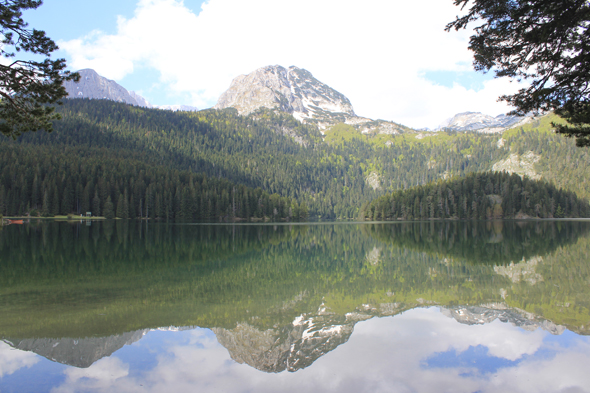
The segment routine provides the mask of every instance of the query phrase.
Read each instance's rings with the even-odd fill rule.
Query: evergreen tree
[[[115,217],[115,215],[114,206],[111,199],[110,195],[109,195],[104,205],[104,210],[103,214],[105,218],[110,219],[116,218]]]

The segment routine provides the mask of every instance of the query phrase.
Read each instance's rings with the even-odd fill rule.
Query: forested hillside
[[[456,178],[398,191],[382,196],[361,209],[361,219],[378,220],[445,219],[489,219],[531,217],[541,218],[590,217],[590,206],[586,199],[578,199],[574,192],[565,191],[543,181],[537,181],[504,172],[488,172],[484,173],[473,173],[461,178]]]
[[[307,219],[307,211],[305,205],[301,210],[296,201],[263,191],[232,183],[224,179],[210,178],[204,175],[146,163],[145,156],[139,153],[122,150],[94,149],[72,146],[47,146],[42,149],[32,146],[6,145],[0,145],[0,211],[7,215],[22,215],[26,214],[48,216],[87,213],[108,218],[157,218],[179,222],[209,221],[270,220],[277,221]]]
[[[172,220],[196,220],[265,215],[271,219],[298,218],[306,208],[311,219],[355,218],[359,216],[361,206],[386,193],[468,173],[490,171],[495,167],[547,180],[584,198],[590,197],[589,169],[590,157],[586,149],[576,148],[574,141],[549,133],[550,116],[522,127],[505,132],[503,136],[456,132],[385,134],[362,134],[347,127],[337,126],[322,136],[314,126],[303,125],[288,114],[263,109],[246,116],[240,116],[232,109],[191,112],[174,112],[142,108],[104,100],[68,100],[58,109],[62,117],[51,134],[41,132],[24,134],[17,141],[1,140],[0,147],[4,153],[2,185],[5,194],[3,214],[21,214],[36,207],[38,211],[57,212],[57,202],[42,204],[47,189],[48,199],[59,199],[59,213],[80,213],[86,205],[91,205],[100,178],[109,179],[111,201],[116,215],[120,195],[131,207],[129,217],[147,215]],[[88,201],[62,205],[69,178],[75,195],[82,195],[89,182],[64,174],[52,175],[57,193],[50,187],[33,196],[34,173],[45,171],[63,161],[68,168],[82,167],[91,173],[98,173],[91,183]],[[205,199],[195,197],[203,188],[201,179],[227,181],[227,187],[215,186]],[[133,190],[142,169],[153,174],[142,192]],[[277,202],[281,197],[290,199],[270,205],[260,202],[263,190]],[[17,170],[9,165],[24,162],[34,157],[36,161]],[[126,168],[120,178],[108,172],[122,166]],[[194,206],[184,209],[179,206],[183,199],[194,201]],[[168,170],[170,178],[178,178],[173,187],[165,181]],[[107,199],[101,199],[99,210],[103,214]],[[160,185],[152,184],[152,179],[163,179]],[[58,154],[68,155],[67,159],[58,158]],[[67,169],[72,174],[84,171]]]

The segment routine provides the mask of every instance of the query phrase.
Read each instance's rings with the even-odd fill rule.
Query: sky
[[[191,105],[203,109],[213,106],[235,77],[268,65],[296,66],[308,70],[317,79],[348,97],[359,116],[392,121],[416,128],[434,128],[457,113],[471,111],[496,116],[512,110],[505,103],[496,101],[498,96],[515,92],[518,84],[473,71],[468,42],[471,31],[444,32],[445,25],[462,12],[451,0],[425,0],[417,2],[394,0],[211,0],[46,0],[38,9],[26,11],[24,18],[30,27],[45,31],[61,47],[53,56],[66,59],[70,70],[89,68],[139,94],[155,105]]]

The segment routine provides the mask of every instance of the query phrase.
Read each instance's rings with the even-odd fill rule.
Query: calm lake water
[[[446,222],[359,224],[261,225],[170,225],[162,223],[108,222],[35,222],[0,229],[0,392],[469,392],[590,392],[590,222]]]

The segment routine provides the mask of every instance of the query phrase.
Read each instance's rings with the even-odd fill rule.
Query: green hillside
[[[549,124],[552,118],[546,117],[499,135],[450,132],[406,132],[402,134],[363,134],[346,125],[336,125],[323,136],[315,126],[303,125],[288,114],[264,109],[246,116],[239,116],[234,109],[175,112],[141,108],[104,100],[67,100],[58,110],[62,116],[51,134],[41,132],[25,134],[15,142],[7,139],[0,141],[0,149],[5,152],[3,168],[26,161],[37,154],[35,164],[28,163],[26,167],[39,169],[5,173],[0,179],[5,195],[1,213],[5,215],[22,214],[34,209],[42,211],[44,193],[60,201],[60,213],[83,213],[84,203],[77,201],[61,210],[61,204],[68,182],[58,165],[54,176],[57,192],[45,182],[43,187],[33,196],[35,176],[54,164],[43,162],[51,155],[68,154],[67,166],[71,172],[77,166],[93,173],[101,162],[107,170],[93,181],[90,188],[97,187],[99,177],[112,179],[110,195],[115,213],[121,196],[136,208],[135,216],[144,216],[146,197],[155,209],[148,216],[171,220],[229,219],[234,217],[278,220],[299,218],[301,210],[308,210],[310,219],[342,219],[358,217],[362,206],[387,193],[474,172],[487,172],[497,167],[545,180],[582,198],[590,198],[589,169],[590,155],[586,149],[575,148],[575,141],[550,133]],[[196,178],[228,182],[226,193],[214,187],[205,200],[181,213],[182,200],[193,200],[197,192]],[[149,193],[132,191],[141,170],[156,174],[156,179],[165,179]],[[83,193],[89,181],[71,178],[74,196]],[[273,206],[259,200],[262,192],[276,195]],[[165,172],[179,179],[176,187],[167,186]],[[126,174],[110,176],[109,171],[114,167],[125,168]],[[100,201],[100,210],[104,211],[105,198]],[[175,203],[174,212],[165,212]],[[218,201],[222,202],[220,208],[212,205]],[[159,197],[160,209],[155,207]],[[90,189],[89,198],[95,197]]]

